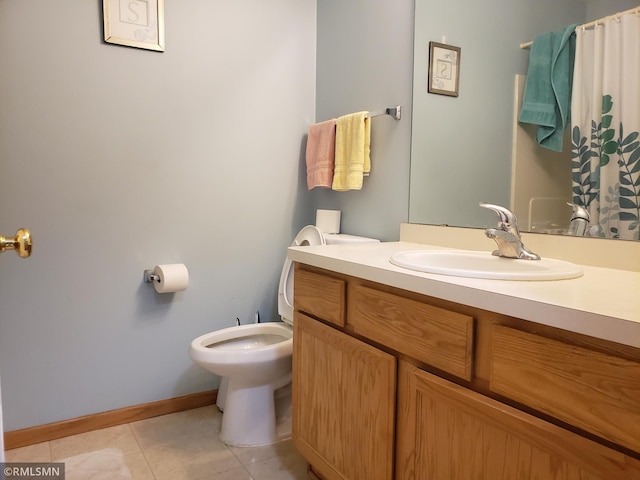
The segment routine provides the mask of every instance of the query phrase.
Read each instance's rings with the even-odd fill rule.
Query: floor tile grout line
[[[255,480],[247,468],[247,466],[240,461],[240,459],[236,457],[238,460],[240,464],[240,468],[242,468],[247,474],[252,479],[250,480]],[[216,475],[219,475],[230,471],[239,468],[237,467],[232,467],[232,468],[220,472],[216,472]]]
[[[252,475],[249,471],[246,464],[243,461],[236,453],[233,448],[229,445],[223,442],[228,451],[229,450],[239,463],[242,469],[246,472],[249,477],[253,480],[253,476]],[[219,437],[219,433],[218,431],[218,435]]]
[[[134,429],[131,425],[131,423],[128,423],[126,424],[129,430],[133,437],[140,452],[143,452],[143,449],[138,437]]]
[[[147,467],[148,472],[150,473],[153,478],[153,480],[157,480],[157,477],[148,459],[144,449],[141,444],[138,436],[135,430],[132,425],[132,422],[127,423],[127,424],[134,438],[142,456]]]
[[[146,465],[147,465],[148,470],[151,474],[154,480],[158,480],[156,474],[147,457],[145,449],[141,449],[141,452]]]
[[[129,432],[133,438],[135,442],[136,447],[138,448],[138,452],[129,452],[127,453],[123,452],[124,455],[138,453],[142,453],[143,449],[141,445],[137,436],[136,435],[134,430],[131,425],[131,422],[130,422],[126,424]]]

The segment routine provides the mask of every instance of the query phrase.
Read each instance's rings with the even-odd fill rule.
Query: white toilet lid
[[[293,294],[294,274],[293,263],[287,255],[282,271],[279,284],[278,305],[278,311],[283,320],[290,325],[293,321]],[[301,229],[291,244],[291,246],[306,246],[325,245],[326,243],[323,234],[318,228],[312,225],[308,225]]]
[[[304,246],[325,245],[325,239],[323,234],[315,225],[309,225],[302,228],[298,233],[292,242],[291,246]]]

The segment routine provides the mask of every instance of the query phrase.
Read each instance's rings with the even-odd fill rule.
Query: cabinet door
[[[293,403],[293,438],[297,448],[319,474],[328,480],[340,479],[349,480],[387,480],[393,477],[393,462],[396,361],[394,357],[296,311],[294,321],[293,381],[292,385]]]
[[[396,478],[400,480],[410,479],[449,480],[512,480],[516,479],[565,480],[579,479],[584,480],[640,479],[640,461],[525,413],[401,362],[398,374],[398,406]]]

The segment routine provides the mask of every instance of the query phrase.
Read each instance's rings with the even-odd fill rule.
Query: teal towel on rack
[[[543,33],[535,38],[531,47],[529,67],[526,82],[522,108],[519,115],[519,121],[532,124],[538,125],[536,140],[541,146],[556,151],[563,151],[563,133],[570,120],[570,114],[571,96],[575,55],[575,29],[578,25],[574,24],[554,32]]]

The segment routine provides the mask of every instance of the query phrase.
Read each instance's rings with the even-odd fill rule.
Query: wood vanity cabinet
[[[293,373],[293,440],[311,466],[310,477],[331,480],[397,479],[402,480],[640,480],[640,349],[624,346],[315,268],[298,263],[295,274],[295,295]]]

